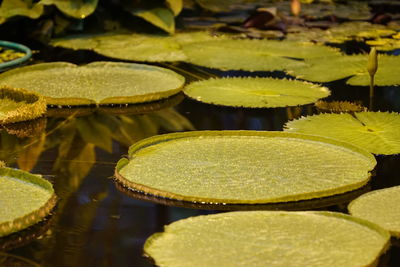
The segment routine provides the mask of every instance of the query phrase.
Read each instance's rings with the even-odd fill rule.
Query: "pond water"
[[[158,198],[159,204],[146,200],[145,196],[128,192],[115,184],[113,177],[115,164],[123,155],[127,155],[128,144],[156,134],[187,130],[231,130],[238,129],[261,130],[281,130],[284,123],[290,119],[315,113],[313,105],[288,108],[262,109],[229,108],[202,104],[185,98],[181,95],[154,107],[148,108],[144,114],[133,114],[133,110],[114,109],[112,113],[121,112],[117,115],[111,115],[109,111],[94,111],[90,109],[72,109],[63,111],[56,108],[50,109],[48,117],[35,122],[22,124],[18,129],[5,128],[1,132],[1,157],[10,165],[41,174],[54,183],[56,192],[60,198],[58,206],[48,221],[22,235],[22,239],[26,239],[44,233],[39,239],[29,240],[22,240],[22,246],[15,241],[15,248],[7,252],[32,261],[16,265],[17,259],[0,257],[4,266],[32,266],[36,263],[46,266],[152,266],[151,262],[142,256],[142,248],[145,241],[151,234],[162,230],[164,225],[180,219],[202,214],[221,212],[213,209],[198,209],[194,206],[182,208],[182,203],[172,203]],[[278,207],[268,206],[253,206],[252,209],[314,209],[346,212],[346,206],[349,201],[365,191],[399,185],[400,158],[396,156],[377,157],[378,163],[370,184],[358,191],[335,198],[329,198],[300,205],[290,205]],[[347,86],[344,81],[327,84],[333,93],[327,100],[340,100],[359,101],[368,107],[368,88]],[[71,52],[56,50],[35,55],[35,61],[48,61],[63,60],[75,63],[81,63],[104,59],[91,53]],[[374,99],[374,109],[384,111],[400,111],[399,97],[400,91],[395,87],[378,87]],[[236,76],[245,74],[241,72],[218,72],[206,69],[199,69],[189,65],[173,65],[173,69],[184,71],[189,80],[194,79],[193,74],[205,76],[210,75]],[[400,262],[399,246],[394,246],[382,257],[381,266],[399,266]],[[130,138],[119,137],[119,142],[113,139],[111,147],[104,146],[112,137],[113,132],[120,131],[119,127],[129,131]],[[80,127],[80,122],[103,125],[102,131],[89,131]],[[115,124],[116,120],[130,123]],[[282,76],[282,73],[273,73],[274,76]],[[257,73],[252,75],[266,75],[266,73]]]

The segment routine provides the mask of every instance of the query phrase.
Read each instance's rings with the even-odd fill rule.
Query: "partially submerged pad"
[[[184,89],[184,93],[190,97],[199,101],[211,104],[239,107],[249,107],[253,108],[270,107],[280,107],[302,105],[312,103],[321,98],[329,96],[330,92],[327,88],[315,84],[294,80],[266,78],[223,78],[221,79],[211,79],[202,81],[194,82],[189,85]]]
[[[165,227],[164,232],[152,235],[146,242],[144,246],[145,253],[153,259],[157,266],[167,267],[194,266],[314,266],[370,266],[377,262],[379,257],[388,248],[390,237],[388,232],[369,222],[339,213],[327,212],[294,212],[272,211],[249,211],[245,212],[232,212],[193,217],[175,222]]]
[[[119,182],[129,188],[162,197],[193,202],[239,204],[273,203],[304,200],[334,195],[360,188],[369,181],[370,172],[376,164],[374,157],[365,151],[340,142],[318,137],[279,132],[235,131],[200,131],[160,135],[143,140],[130,147],[128,159],[121,159],[116,166],[116,177]]]
[[[29,92],[25,90],[20,89],[12,88],[8,86],[0,86],[0,124],[12,123],[36,119],[41,116],[46,112],[46,104],[45,99],[41,96],[33,92]]]
[[[0,75],[0,84],[27,89],[39,93],[46,97],[48,105],[62,105],[121,104],[140,103],[153,101],[168,97],[179,92],[184,84],[184,78],[171,70],[148,65],[131,63],[101,62],[92,63],[82,66],[78,66],[70,63],[62,62],[44,63],[25,67],[9,71]]]
[[[197,42],[183,45],[183,50],[187,57],[187,61],[194,64],[207,67],[225,70],[267,71],[284,70],[304,66],[303,62],[290,58],[295,58],[299,59],[310,58],[325,56],[333,56],[339,53],[335,50],[326,46],[307,44],[289,41],[253,40],[215,40],[213,41]]]
[[[22,171],[3,167],[0,171],[0,237],[8,235],[26,228],[38,222],[48,215],[53,208],[56,202],[56,199],[52,185],[50,183],[39,176]]]
[[[348,208],[351,215],[370,221],[376,224],[389,231],[393,236],[400,237],[400,186],[395,187],[387,188],[370,192],[359,197],[351,202]]]
[[[360,112],[352,114],[325,114],[303,117],[299,119],[288,122],[285,126],[285,131],[324,136],[353,144],[375,154],[380,154],[387,155],[400,153],[400,114],[396,113],[382,112]]]

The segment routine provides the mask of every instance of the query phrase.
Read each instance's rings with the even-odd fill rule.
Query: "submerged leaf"
[[[382,154],[387,155],[400,153],[400,114],[396,113],[380,112],[358,112],[353,115],[344,113],[342,114],[323,114],[304,117],[300,119],[288,122],[285,126],[285,131],[324,136],[353,144],[375,154]]]
[[[294,58],[302,59],[305,58],[312,58],[324,56],[334,56],[339,53],[335,50],[325,46],[306,43],[287,41],[259,40],[215,40],[211,41],[197,42],[183,45],[183,50],[187,57],[188,62],[202,66],[227,70],[269,71],[274,70],[283,70],[292,67],[296,67],[300,68],[305,65],[297,60],[289,59]]]
[[[199,131],[162,135],[143,140],[130,147],[129,153],[130,161],[119,164],[116,169],[117,180],[127,187],[157,196],[193,202],[232,203],[272,203],[310,199],[338,194],[359,188],[367,182],[370,176],[369,172],[376,163],[372,155],[363,150],[333,140],[311,136],[277,132],[235,131]]]
[[[193,217],[175,222],[165,227],[163,232],[152,235],[146,242],[144,248],[145,253],[153,259],[158,266],[272,266],[372,266],[385,251],[389,245],[390,236],[387,231],[369,222],[339,213],[327,212],[294,212],[272,211],[247,211],[245,212],[232,212]]]
[[[22,230],[38,222],[48,215],[51,209],[54,207],[56,200],[53,187],[50,183],[39,176],[22,171],[8,168],[0,168],[0,225],[0,237]]]
[[[333,101],[329,102],[325,101],[319,101],[315,103],[315,105],[319,111],[326,112],[338,113],[347,112],[357,112],[366,111],[366,108],[359,104],[350,102],[348,101]]]
[[[0,124],[12,123],[35,119],[43,115],[46,111],[46,103],[43,97],[35,93],[31,92],[21,89],[12,88],[8,86],[0,86]]]
[[[350,203],[348,208],[351,215],[370,221],[376,224],[389,231],[393,235],[400,238],[400,206],[398,205],[400,202],[400,185],[395,187],[387,188],[370,192],[363,195],[354,200]]]
[[[280,107],[302,105],[312,103],[321,98],[329,96],[330,92],[327,88],[310,83],[294,80],[284,80],[269,78],[224,78],[222,79],[211,79],[192,83],[184,89],[184,93],[190,97],[199,101],[212,104],[240,107],[250,107],[254,108],[261,107]]]
[[[0,75],[0,84],[10,85],[23,88],[40,93],[46,97],[48,105],[77,105],[100,104],[139,103],[153,101],[168,97],[179,92],[184,83],[184,78],[170,70],[154,66],[130,63],[98,62],[91,63],[84,66],[78,66],[70,63],[62,62],[46,63],[29,66],[6,72]]]

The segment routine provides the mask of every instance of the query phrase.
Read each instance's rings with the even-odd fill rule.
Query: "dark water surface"
[[[315,113],[315,108],[311,105],[299,107],[268,109],[251,109],[220,107],[200,103],[184,98],[178,105],[154,111],[147,110],[145,115],[130,114],[112,115],[107,111],[93,113],[91,110],[77,111],[61,114],[60,110],[52,109],[48,118],[31,125],[25,125],[19,129],[2,129],[1,134],[1,157],[11,166],[17,167],[41,174],[54,183],[56,193],[60,198],[59,203],[48,223],[41,225],[43,236],[19,247],[9,250],[8,253],[23,257],[44,266],[153,266],[150,262],[142,256],[142,248],[145,241],[151,234],[162,230],[164,225],[180,219],[202,214],[214,213],[219,211],[170,206],[137,199],[117,188],[112,178],[114,173],[115,164],[123,155],[127,155],[128,144],[156,134],[186,130],[231,130],[238,129],[261,130],[281,130],[284,123],[290,119]],[[346,212],[346,203],[367,190],[389,187],[400,184],[400,158],[396,156],[377,157],[378,164],[370,184],[359,192],[331,200],[327,199],[307,205],[296,207],[300,209],[319,209]],[[326,84],[333,93],[327,100],[339,100],[360,101],[368,107],[368,88],[347,86],[344,81]],[[395,87],[377,87],[374,102],[375,110],[388,111],[400,111],[400,89]],[[37,62],[44,59],[48,61],[63,60],[78,63],[87,62],[104,58],[90,54],[90,61],[81,53],[65,53],[57,49],[50,52],[51,57],[42,54],[36,55]],[[381,260],[381,266],[400,266],[400,250],[398,246],[394,246]],[[105,144],[110,141],[112,133],[122,128],[130,135],[112,141],[112,149],[107,148]],[[15,264],[16,259],[0,260],[1,266],[35,266],[30,263]],[[82,123],[101,125],[100,130],[88,130],[82,127]],[[25,133],[28,137],[19,138],[23,133],[23,129],[34,128],[30,133]],[[230,73],[213,72],[217,75],[243,75],[243,73]],[[254,208],[269,208],[256,205]],[[278,208],[293,209],[291,206]],[[199,74],[209,71],[203,69]],[[280,72],[274,76],[283,76]],[[174,66],[180,68],[189,66]]]

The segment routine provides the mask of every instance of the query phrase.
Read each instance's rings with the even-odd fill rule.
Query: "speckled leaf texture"
[[[382,112],[357,112],[359,113],[349,114],[345,113],[341,114],[323,114],[305,117],[286,123],[285,127],[285,131],[324,136],[353,144],[375,154],[380,154],[387,155],[400,153],[400,114],[396,113]]]
[[[23,171],[2,167],[0,169],[0,237],[22,230],[38,222],[48,215],[53,208],[56,202],[56,198],[52,185],[38,175],[34,175]]]
[[[44,97],[41,96],[35,93],[20,89],[13,88],[6,86],[0,86],[0,124],[12,123],[35,119],[43,115],[46,111],[46,103]]]
[[[290,58],[311,58],[331,55],[332,56],[337,55],[337,51],[325,46],[306,44],[298,42],[286,41],[247,40],[216,40],[212,41],[198,42],[183,45],[183,50],[187,57],[187,61],[194,64],[211,68],[226,70],[266,71],[283,70],[304,66],[303,62]]]
[[[327,212],[294,212],[272,211],[247,211],[245,212],[233,212],[193,217],[175,222],[165,227],[164,232],[152,235],[146,242],[144,247],[145,253],[155,261],[156,265],[161,267],[206,266],[210,267],[229,266],[280,266],[284,267],[299,266],[338,266],[369,266],[374,264],[379,256],[387,249],[390,236],[388,232],[369,222],[339,213]]]
[[[356,189],[366,184],[370,177],[369,171],[373,169],[376,163],[374,157],[365,151],[346,144],[323,138],[280,132],[246,131],[194,131],[156,136],[140,141],[129,148],[129,159],[123,159],[117,164],[116,175],[118,181],[129,188],[162,197],[178,200],[211,203],[274,203],[310,199],[338,194]]]
[[[83,66],[78,66],[70,63],[62,62],[45,63],[24,67],[6,72],[0,75],[0,84],[5,85],[22,88],[36,92],[46,97],[46,100],[49,105],[77,105],[100,104],[119,104],[140,103],[153,101],[168,97],[179,92],[184,84],[184,78],[176,73],[170,70],[158,67],[141,64],[130,63],[100,62],[91,63]]]
[[[212,79],[194,82],[184,88],[184,93],[188,96],[199,101],[206,103],[228,106],[257,108],[268,107],[280,107],[302,105],[312,103],[321,98],[329,96],[330,92],[327,88],[315,84],[294,80],[279,79],[267,78],[224,78],[220,79]]]
[[[352,201],[348,207],[349,211],[352,215],[372,222],[376,224],[390,232],[393,236],[400,237],[400,185],[395,187],[387,188],[374,191],[365,194]]]
[[[305,65],[301,66],[297,66],[293,65],[288,68],[287,72],[295,77],[306,80],[316,82],[329,82],[345,78],[349,78],[345,83],[356,86],[369,86],[370,78],[367,68],[368,55],[340,55],[335,56],[305,59]],[[400,64],[400,57],[396,56],[380,55],[378,57],[378,69],[375,78],[375,85],[381,86],[400,85],[400,77],[398,74],[398,67]]]

